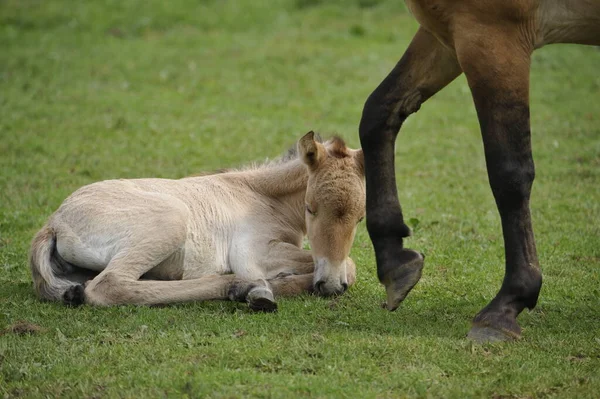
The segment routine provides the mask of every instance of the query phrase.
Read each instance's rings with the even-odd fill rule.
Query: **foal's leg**
[[[377,262],[378,278],[387,288],[387,309],[395,310],[420,278],[423,262],[423,255],[408,249],[403,249],[403,238],[410,235],[410,229],[405,225],[398,198],[394,164],[394,149],[396,137],[403,122],[409,115],[417,111],[422,103],[444,87],[460,74],[461,70],[453,52],[447,49],[433,36],[422,28],[420,28],[402,58],[391,72],[369,97],[365,104],[360,125],[360,140],[364,152],[367,193],[367,228],[374,246]]]
[[[281,274],[306,274],[314,272],[314,263],[312,255],[310,251],[298,247],[292,244],[284,242],[275,242],[270,245],[268,254],[265,258],[260,267],[264,269],[266,275],[269,279]]]
[[[531,152],[528,92],[531,44],[516,25],[510,28],[505,25],[500,28],[478,25],[474,31],[464,29],[455,35],[456,51],[472,92],[482,132],[489,180],[501,218],[504,238],[506,265],[504,281],[497,295],[473,320],[473,326],[469,334],[472,339],[485,341],[518,337],[521,330],[515,319],[525,307],[533,308],[536,304],[542,281],[536,251],[529,207],[530,193],[534,176],[534,165]]]
[[[270,287],[263,280],[253,281],[240,279],[233,275],[212,275],[190,280],[166,281],[135,280],[126,276],[110,273],[106,273],[91,281],[84,291],[85,303],[103,306],[131,304],[136,305],[153,305],[195,301],[218,300],[228,300],[243,302],[247,302],[252,310],[269,311],[275,311],[278,307],[272,299]],[[268,291],[270,298],[264,296],[264,291]]]
[[[105,269],[85,286],[75,286],[65,293],[65,302],[76,303],[82,300],[88,304],[105,306],[126,304],[145,305],[167,304],[180,302],[225,299],[240,301],[248,301],[251,308],[255,310],[273,311],[277,309],[268,284],[263,280],[252,281],[238,278],[234,275],[213,275],[190,280],[166,281],[157,281],[139,280],[141,276],[170,257],[184,246],[187,233],[186,214],[179,209],[166,209],[162,212],[149,215],[143,220],[144,228],[132,228],[130,236],[123,243],[118,253],[113,256]]]
[[[310,293],[314,292],[313,283],[314,273],[307,273],[309,274],[289,275],[278,277],[268,280],[273,292],[276,297],[290,297],[299,295],[306,292]]]
[[[282,277],[278,277],[268,280],[273,292],[276,297],[289,297],[299,295],[306,292],[310,293],[314,292],[313,284],[314,274],[311,272],[306,274],[298,274],[286,275]],[[350,286],[354,284],[356,280],[356,267],[354,262],[351,258],[347,258],[346,268],[348,285]]]

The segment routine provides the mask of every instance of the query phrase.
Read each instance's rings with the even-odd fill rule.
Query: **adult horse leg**
[[[464,28],[455,34],[455,43],[457,55],[472,92],[480,124],[484,146],[489,182],[500,214],[504,239],[506,268],[503,282],[500,290],[492,301],[475,316],[469,337],[478,341],[488,341],[512,339],[520,336],[521,330],[516,320],[519,313],[526,307],[532,309],[536,304],[541,287],[542,279],[537,257],[529,206],[530,193],[534,177],[534,166],[531,150],[528,89],[529,83],[530,55],[533,49],[531,42],[526,36],[527,29],[519,29],[518,25],[486,26],[480,23],[471,31],[467,23],[457,25]]]
[[[422,103],[444,87],[462,72],[453,51],[446,48],[432,35],[422,28],[420,28],[403,56],[391,72],[367,99],[364,107],[359,129],[361,144],[364,152],[367,195],[367,228],[375,250],[378,276],[381,283],[385,285],[387,293],[387,308],[394,311],[420,278],[423,265],[423,256],[415,251],[403,248],[403,238],[410,235],[410,229],[405,225],[398,197],[395,175],[394,158],[394,149],[396,137],[403,122],[409,115],[417,111]]]

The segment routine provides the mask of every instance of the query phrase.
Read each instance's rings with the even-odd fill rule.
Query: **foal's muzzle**
[[[348,283],[340,283],[340,287],[331,288],[326,285],[324,281],[320,280],[314,284],[314,289],[316,293],[322,296],[331,296],[340,295],[346,292],[348,288]]]

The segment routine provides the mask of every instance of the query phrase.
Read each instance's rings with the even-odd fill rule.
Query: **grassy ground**
[[[545,281],[538,308],[520,317],[525,337],[518,343],[476,346],[465,339],[471,317],[494,296],[503,276],[503,253],[499,220],[488,185],[476,116],[464,77],[459,78],[406,122],[397,147],[397,171],[402,204],[415,229],[407,245],[427,253],[426,267],[422,281],[399,310],[391,314],[379,308],[384,293],[375,276],[374,255],[363,224],[352,251],[359,268],[358,283],[344,296],[334,300],[306,297],[280,301],[279,314],[252,314],[243,306],[230,303],[198,303],[160,308],[68,308],[35,300],[26,263],[30,238],[69,193],[82,185],[101,179],[152,176],[174,178],[277,156],[309,129],[343,136],[352,146],[358,147],[357,128],[363,102],[400,56],[417,27],[401,2],[372,0],[170,1],[74,1],[0,0],[0,330],[23,320],[41,327],[37,333],[21,335],[6,330],[0,337],[0,397],[291,397],[597,397],[600,390],[600,119],[600,52],[593,48],[557,45],[535,53],[532,74],[532,126],[537,175],[532,198],[532,210]]]

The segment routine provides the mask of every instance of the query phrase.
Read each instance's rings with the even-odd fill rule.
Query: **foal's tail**
[[[32,242],[29,259],[35,291],[41,299],[53,301],[62,301],[69,302],[68,298],[66,298],[65,293],[75,290],[80,291],[83,287],[76,283],[66,278],[64,271],[59,260],[56,256],[56,234],[47,224],[37,233]]]

